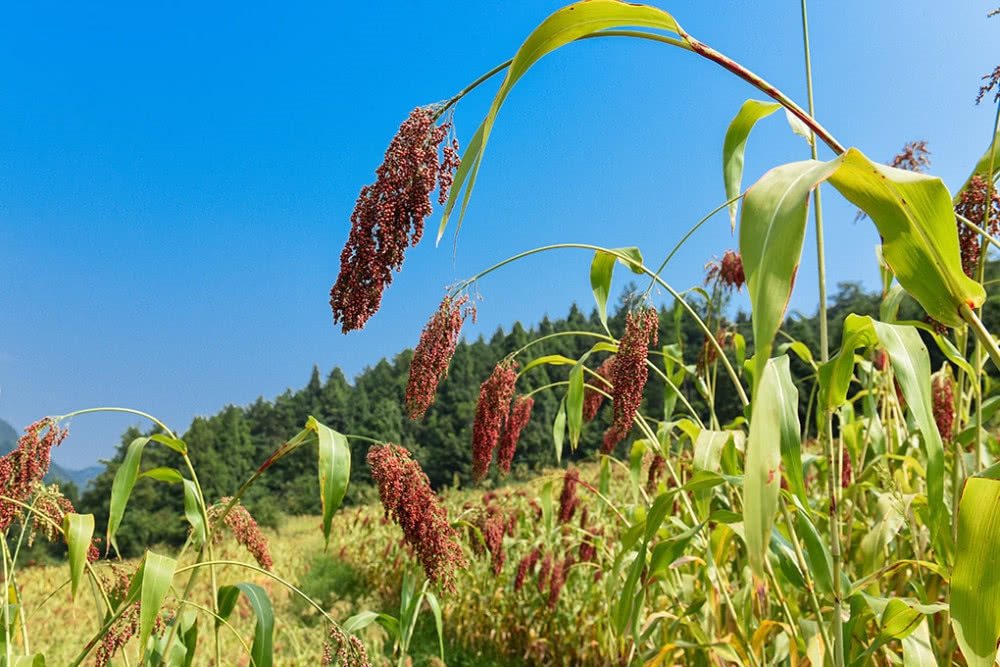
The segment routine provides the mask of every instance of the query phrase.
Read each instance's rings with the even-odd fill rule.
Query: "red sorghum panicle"
[[[34,499],[33,506],[32,523],[28,539],[28,548],[33,545],[37,533],[39,530],[48,541],[53,542],[62,537],[62,533],[59,529],[62,525],[64,516],[75,511],[70,501],[62,495],[57,484],[47,487],[39,482],[34,485],[33,493]]]
[[[932,377],[932,389],[933,411],[937,427],[943,441],[947,444],[951,443],[953,439],[954,404],[953,381],[949,372],[937,372]]]
[[[976,105],[980,104],[985,95],[1000,83],[1000,66],[997,66],[992,72],[982,77],[987,83],[980,87],[976,100]],[[994,98],[995,103],[1000,101],[1000,91],[999,89]]]
[[[0,495],[23,503],[28,502],[36,483],[41,482],[48,471],[50,464],[51,448],[60,444],[67,435],[67,430],[57,428],[57,422],[52,418],[45,418],[26,428],[15,449],[0,459]],[[20,519],[23,513],[20,506],[8,500],[0,500],[0,532],[5,532],[15,518]]]
[[[553,566],[553,558],[551,553],[546,553],[543,559],[538,573],[537,582],[539,594],[545,591]]]
[[[619,343],[619,350],[611,371],[614,416],[612,426],[607,433],[618,439],[610,446],[612,450],[627,434],[640,407],[648,371],[646,364],[649,345],[656,344],[658,336],[658,318],[656,309],[651,307],[636,313],[629,313],[626,318],[626,326],[625,331]],[[609,439],[606,434],[603,451],[608,448]]]
[[[505,359],[498,363],[491,375],[481,386],[481,391],[474,418],[473,429],[473,478],[477,483],[486,476],[502,428],[507,418],[517,379],[516,361]]]
[[[338,665],[338,667],[371,667],[365,648],[361,641],[354,634],[346,635],[338,625],[332,625],[328,640],[324,646],[324,651],[321,664],[326,665]]]
[[[558,602],[569,569],[573,563],[572,556],[567,556],[565,560],[555,565],[552,570],[549,585],[549,594],[547,604],[550,611],[554,610]]]
[[[610,454],[615,448],[628,434],[628,428],[620,429],[613,425],[604,433],[602,444],[600,451],[603,454]]]
[[[579,500],[576,494],[576,488],[579,481],[579,471],[575,468],[568,471],[564,476],[564,482],[560,496],[559,519],[560,524],[565,524],[569,522],[572,517]]]
[[[922,140],[921,141],[907,142],[902,149],[889,164],[889,166],[919,173],[923,173],[926,168],[930,166],[930,153],[926,141]]]
[[[968,185],[960,194],[960,201],[955,207],[955,212],[995,236],[1000,232],[1000,195],[995,187],[977,174],[972,177]],[[966,274],[971,277],[979,260],[980,251],[979,234],[965,225],[959,219],[957,223],[963,268]]]
[[[503,549],[503,538],[505,530],[504,515],[499,511],[495,511],[487,516],[480,524],[480,528],[486,548],[490,552],[493,575],[498,576],[506,560],[506,554]]]
[[[665,469],[665,458],[659,454],[655,454],[652,459],[649,466],[647,480],[645,489],[648,495],[652,495],[655,491],[659,480]]]
[[[514,586],[514,591],[520,591],[522,587],[526,576],[529,571],[533,571],[536,564],[540,556],[539,549],[536,547],[526,556],[520,561],[515,579]]]
[[[615,356],[613,355],[605,359],[595,372],[595,376],[590,377],[585,385],[583,404],[583,419],[585,423],[592,421],[596,416],[604,400],[605,396],[601,391],[608,393],[612,390],[610,379]]]
[[[740,253],[730,249],[725,251],[721,260],[709,262],[705,265],[706,273],[705,284],[716,281],[726,291],[730,291],[735,288],[739,292],[746,281],[744,270]]]
[[[230,529],[237,543],[246,548],[253,556],[259,565],[266,570],[270,570],[273,564],[267,541],[256,522],[245,507],[238,503],[225,515],[224,522]],[[208,519],[213,526],[215,542],[221,541],[222,533],[215,524],[232,498],[224,497],[208,509]]]
[[[451,169],[457,165],[457,152],[454,145],[445,154],[444,163],[439,162],[439,147],[451,130],[451,120],[435,127],[435,108],[424,107],[413,110],[389,145],[383,162],[376,171],[376,183],[362,188],[351,218],[352,228],[342,253],[340,274],[330,293],[330,302],[335,323],[340,323],[344,333],[363,327],[368,318],[378,310],[384,289],[391,283],[393,272],[401,268],[406,249],[420,240],[426,218],[432,211],[430,196],[437,183],[450,185]]]
[[[843,447],[842,453],[841,476],[841,488],[849,488],[853,474],[851,457],[847,447]]]
[[[407,542],[413,549],[430,581],[450,591],[454,590],[454,570],[467,564],[458,541],[457,534],[448,521],[447,512],[431,489],[428,478],[406,449],[392,444],[370,447],[367,458],[373,480],[377,483],[381,500],[387,517],[391,517],[402,529]]]
[[[140,625],[141,602],[135,602],[128,606],[110,628],[104,634],[95,650],[95,667],[104,667],[109,664],[111,658],[138,632]],[[112,565],[110,569],[110,576],[104,578],[104,588],[114,608],[126,599],[131,583],[132,576],[128,574],[124,568],[119,568]],[[157,614],[153,630],[154,634],[161,632],[164,627],[163,619]]]
[[[461,328],[466,317],[475,313],[475,306],[466,306],[469,296],[463,295],[456,298],[445,296],[438,309],[424,328],[410,364],[410,370],[405,399],[407,409],[411,418],[417,420],[422,419],[427,409],[434,401],[439,383],[447,376],[449,364],[454,354],[459,338]]]
[[[534,401],[531,396],[516,396],[512,405],[509,416],[501,434],[497,451],[498,467],[503,474],[509,474],[512,462],[521,433],[529,421]]]

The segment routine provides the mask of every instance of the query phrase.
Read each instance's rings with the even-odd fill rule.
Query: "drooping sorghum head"
[[[224,523],[232,531],[235,541],[248,550],[260,566],[266,570],[270,570],[273,564],[269,549],[268,542],[250,513],[245,507],[237,502],[225,516]],[[222,532],[216,524],[232,497],[224,497],[209,508],[207,512],[209,521],[213,528],[215,542],[222,542]]]
[[[960,200],[955,207],[955,212],[994,235],[1000,232],[1000,195],[995,187],[979,175],[975,175],[960,195]],[[979,260],[980,251],[979,234],[958,220],[957,222],[962,262],[965,273],[971,277]]]
[[[893,167],[919,173],[923,173],[927,167],[929,167],[931,162],[929,157],[930,153],[925,140],[919,141],[907,142],[901,151],[888,164]]]
[[[498,511],[487,515],[480,523],[480,528],[486,547],[491,557],[491,565],[494,575],[498,576],[506,559],[506,554],[503,548],[503,538],[505,531],[504,515]]]
[[[108,665],[112,657],[127,644],[130,639],[138,632],[140,625],[141,602],[134,602],[127,607],[111,627],[105,632],[95,650],[95,666],[102,667]],[[130,575],[124,568],[115,567],[112,563],[109,574],[104,577],[104,589],[114,608],[123,603],[129,591],[134,572]],[[155,618],[153,630],[154,634],[161,632],[165,626],[163,619],[159,614]]]
[[[562,562],[555,564],[552,570],[549,585],[549,594],[547,604],[550,611],[555,609],[565,582],[567,573],[573,562],[573,556],[569,555]]]
[[[841,487],[846,488],[850,487],[853,471],[851,458],[847,446],[843,447],[841,467]]]
[[[568,471],[564,476],[564,482],[560,496],[559,519],[560,524],[566,524],[571,520],[579,500],[576,494],[576,488],[579,481],[579,471],[575,468]]]
[[[457,345],[461,328],[466,317],[471,314],[475,317],[475,306],[466,306],[468,295],[455,298],[446,295],[439,307],[424,328],[410,364],[410,370],[405,399],[407,410],[411,418],[417,420],[422,419],[428,407],[433,403],[439,383],[447,376],[448,367]]]
[[[529,421],[534,401],[533,397],[521,395],[515,398],[500,437],[497,451],[498,467],[502,473],[509,474],[512,462],[521,433]]]
[[[0,459],[0,495],[23,503],[30,498],[36,483],[41,482],[48,471],[50,464],[51,448],[60,444],[65,438],[68,432],[64,429],[59,429],[55,420],[51,418],[45,418],[26,428],[19,440],[16,448]],[[14,519],[20,519],[23,514],[21,506],[8,500],[0,499],[0,532],[6,532]]]
[[[711,261],[705,265],[706,273],[705,284],[718,281],[720,287],[726,291],[730,291],[735,288],[739,292],[746,281],[744,270],[740,253],[728,248],[724,253],[721,260]]]
[[[383,291],[392,282],[392,272],[400,270],[406,249],[420,241],[425,219],[432,211],[430,196],[438,182],[445,193],[451,182],[451,172],[458,164],[457,147],[454,143],[445,151],[444,160],[439,162],[438,149],[450,132],[451,123],[449,119],[439,126],[435,126],[436,114],[433,106],[414,109],[388,147],[383,162],[376,171],[376,183],[362,188],[351,218],[352,228],[342,253],[340,274],[330,293],[330,302],[335,323],[340,323],[344,333],[363,327],[367,320],[379,307]]]
[[[702,348],[697,361],[696,368],[699,374],[705,374],[712,365],[718,358],[718,348],[724,349],[728,346],[731,346],[734,333],[721,326],[715,333],[714,337],[714,341],[707,336],[705,336]]]
[[[610,446],[612,450],[627,434],[640,407],[648,371],[646,363],[649,345],[655,345],[658,337],[658,318],[656,309],[652,307],[627,315],[625,331],[619,343],[619,350],[611,370],[613,405],[613,423],[606,436],[603,451],[608,448],[609,440],[613,440]]]
[[[655,454],[652,459],[649,466],[647,480],[645,489],[648,495],[652,495],[655,491],[658,483],[664,471],[666,463],[664,457],[659,454]]]
[[[944,371],[936,373],[932,376],[932,395],[933,411],[937,427],[943,441],[947,444],[951,443],[953,439],[954,407],[954,400],[953,381],[950,372]]]
[[[454,570],[467,564],[458,541],[457,535],[448,520],[446,509],[441,504],[431,488],[428,478],[406,449],[392,444],[372,446],[367,456],[373,480],[377,483],[381,500],[387,517],[391,517],[402,529],[407,543],[411,546],[422,565],[429,580],[450,591],[454,590]]]
[[[613,424],[605,433],[603,437],[602,445],[600,449],[601,454],[609,455],[628,434],[628,428],[621,429]]]
[[[583,404],[583,420],[586,424],[595,418],[604,400],[604,393],[610,392],[611,388],[610,376],[615,357],[613,355],[605,359],[595,371],[595,376],[589,378],[585,385]]]
[[[536,547],[526,556],[519,562],[518,569],[515,577],[514,588],[515,591],[520,591],[523,585],[527,573],[532,572],[540,556],[539,549]]]
[[[321,664],[326,665],[336,665],[340,667],[371,667],[364,645],[354,634],[347,635],[338,625],[332,625],[328,639],[324,646],[324,651]]]
[[[517,376],[516,368],[517,364],[513,360],[505,359],[497,364],[490,377],[482,383],[473,423],[473,478],[477,483],[486,476],[501,430],[505,423],[514,393]]]
[[[543,559],[538,573],[537,582],[539,593],[543,593],[549,581],[549,577],[552,571],[553,565],[553,557],[551,553],[546,553]]]
[[[38,531],[51,543],[62,537],[60,527],[66,514],[75,513],[72,503],[61,494],[58,485],[47,486],[40,482],[36,482],[32,494],[34,498],[33,505],[32,522],[27,545],[31,547]]]
[[[980,104],[985,95],[993,89],[1000,81],[1000,66],[997,66],[992,72],[982,77],[987,83],[980,87],[976,100],[976,104]],[[999,89],[994,98],[994,102],[1000,101],[1000,91]]]

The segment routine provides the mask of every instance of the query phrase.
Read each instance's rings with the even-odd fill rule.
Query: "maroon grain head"
[[[486,476],[502,429],[506,421],[514,394],[517,375],[516,369],[517,365],[513,360],[505,359],[498,363],[490,377],[482,384],[473,424],[473,478],[478,483]]]

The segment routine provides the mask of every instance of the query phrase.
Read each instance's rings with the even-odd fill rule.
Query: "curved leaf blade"
[[[992,667],[995,661],[997,642],[1000,638],[1000,580],[995,573],[995,559],[1000,550],[1000,481],[973,477],[967,480],[959,506],[958,542],[951,582],[951,622],[967,663],[971,667]]]
[[[744,164],[744,157],[746,145],[750,132],[758,121],[770,115],[780,108],[780,104],[749,99],[745,101],[727,129],[723,147],[723,173],[726,196],[727,200],[732,200],[740,194]],[[738,201],[731,201],[728,206],[732,230],[735,230],[738,206]]]
[[[310,417],[306,426],[317,433],[319,442],[319,456],[318,469],[323,516],[322,523],[325,541],[328,547],[333,515],[343,501],[349,481],[351,462],[350,448],[346,437],[320,423],[315,418]]]
[[[251,647],[251,663],[257,667],[272,667],[273,661],[273,640],[274,618],[273,609],[267,593],[260,585],[244,582],[235,585],[247,598],[256,615],[256,622],[253,643]]]
[[[136,599],[140,600],[140,645],[144,653],[155,622],[172,582],[177,563],[175,559],[147,551],[130,585],[126,603],[130,603]]]
[[[582,363],[578,363],[570,372],[569,379],[569,384],[566,396],[566,418],[571,448],[575,450],[579,442],[582,429],[583,415],[584,380]]]
[[[206,528],[201,508],[200,498],[197,487],[192,480],[183,479],[184,491],[184,511],[185,517],[191,526],[193,533],[193,546],[199,549],[206,539]]]
[[[74,599],[80,582],[95,529],[95,519],[93,514],[86,514],[66,513],[63,519],[63,530],[67,544],[71,576],[71,594]]]
[[[744,515],[745,539],[751,566],[755,577],[764,580],[764,564],[778,507],[781,477],[781,458],[782,416],[786,409],[785,404],[791,397],[784,393],[784,388],[780,379],[777,360],[769,359],[764,367],[754,399],[745,459],[744,484]]]
[[[109,515],[106,535],[109,548],[113,547],[118,552],[116,534],[121,523],[126,506],[138,476],[142,453],[143,449],[151,439],[150,437],[141,437],[133,440],[128,447],[124,458],[115,475],[112,486]]]
[[[604,30],[623,27],[637,27],[679,33],[680,27],[670,14],[653,7],[610,0],[591,0],[572,4],[553,13],[531,33],[515,54],[501,87],[496,95],[488,113],[469,144],[456,173],[439,227],[437,242],[441,239],[459,196],[464,190],[458,224],[459,229],[469,201],[485,148],[500,109],[516,83],[539,59],[566,44]]]

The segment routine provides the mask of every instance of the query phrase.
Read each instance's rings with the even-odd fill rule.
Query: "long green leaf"
[[[193,544],[197,549],[203,544],[206,538],[206,529],[200,503],[197,487],[193,481],[185,479],[183,480],[184,490],[184,509],[185,517],[191,526],[193,533]]]
[[[117,554],[118,550],[116,539],[117,530],[120,526],[127,503],[138,476],[141,459],[143,449],[150,440],[150,437],[140,437],[133,440],[128,447],[124,458],[115,475],[112,486],[109,515],[106,534],[108,546],[114,548]]]
[[[996,574],[995,562],[1000,549],[1000,481],[973,477],[967,479],[960,503],[957,548],[951,582],[951,622],[968,667],[992,667],[997,653],[997,643],[1000,638],[1000,578]]]
[[[319,456],[318,469],[323,516],[322,523],[324,538],[328,547],[333,515],[343,501],[350,478],[351,458],[350,449],[346,437],[318,422],[315,418],[310,416],[306,427],[317,432],[319,443]]]
[[[782,355],[774,359],[777,375],[777,387],[780,412],[780,448],[782,465],[788,481],[789,489],[805,503],[808,503],[804,483],[801,456],[801,433],[798,415],[798,393],[791,375],[788,355]]]
[[[781,458],[782,416],[786,409],[785,405],[792,397],[784,393],[776,360],[768,360],[764,367],[753,402],[753,412],[751,420],[745,460],[744,485],[744,514],[745,536],[751,567],[757,578],[764,580],[764,564],[779,500],[781,476]]]
[[[166,595],[170,588],[177,563],[175,559],[147,551],[131,582],[126,602],[130,603],[138,599],[140,603],[140,645],[144,653],[147,648],[148,640]]]
[[[67,544],[71,576],[71,593],[74,599],[80,582],[95,529],[95,519],[93,514],[86,514],[66,513],[63,519],[63,530]]]
[[[574,365],[578,362],[563,355],[554,354],[552,355],[545,355],[535,359],[525,365],[521,372],[522,374],[535,367],[548,364],[549,365]]]
[[[744,102],[736,116],[730,123],[725,136],[723,150],[723,170],[726,198],[732,201],[740,193],[743,173],[745,148],[751,130],[758,121],[768,116],[781,107],[779,103],[763,102],[751,99]],[[732,229],[735,230],[738,206],[738,202],[731,201],[728,206]]]
[[[805,161],[783,165],[768,172],[746,192],[743,202],[740,229],[740,251],[752,306],[752,317],[755,349],[753,377],[755,387],[762,375],[764,363],[770,356],[774,338],[781,325],[793,285],[801,255],[807,219],[808,197],[813,188],[835,171],[837,164]]]
[[[458,199],[464,190],[458,225],[459,229],[473,189],[484,151],[500,108],[519,79],[543,56],[571,42],[604,30],[622,27],[640,27],[677,33],[681,29],[670,15],[656,8],[643,5],[619,2],[615,0],[590,0],[573,4],[554,12],[531,33],[515,54],[504,80],[485,118],[467,147],[455,176],[440,224],[436,240],[440,241]]]
[[[575,451],[579,441],[582,429],[583,419],[584,377],[582,363],[578,363],[570,372],[568,389],[566,396],[566,419],[571,447]]]
[[[559,409],[554,420],[552,429],[557,464],[561,464],[561,458],[566,429],[567,415],[565,398],[560,403]]]
[[[271,667],[273,663],[273,640],[274,618],[273,609],[266,591],[257,584],[244,582],[228,588],[235,588],[242,592],[250,603],[254,611],[256,618],[253,643],[251,647],[251,664],[257,667]],[[222,595],[222,590],[220,590],[220,598]],[[231,592],[226,594],[231,597]]]
[[[146,471],[140,474],[138,478],[149,478],[168,483],[177,483],[182,482],[184,478],[178,470],[170,467],[158,467]]]
[[[435,595],[430,591],[426,591],[425,597],[434,617],[439,643],[439,655],[442,662],[444,662],[443,622],[442,611],[439,603]]]

